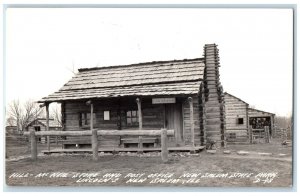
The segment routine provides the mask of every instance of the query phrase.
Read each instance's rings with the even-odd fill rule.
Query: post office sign
[[[176,103],[176,99],[174,98],[152,98],[152,104],[167,104]]]

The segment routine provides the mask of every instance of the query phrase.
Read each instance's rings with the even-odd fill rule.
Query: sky
[[[203,48],[205,44],[216,43],[219,49],[221,82],[225,91],[247,102],[250,106],[282,116],[291,115],[292,109],[293,59],[293,14],[291,9],[149,9],[141,9],[75,8],[58,9],[50,8],[8,8],[6,14],[6,24],[5,33],[6,37],[5,92],[7,103],[15,99],[23,101],[30,99],[38,100],[60,89],[74,74],[78,68],[114,65],[120,65],[152,61],[198,58],[203,56]]]

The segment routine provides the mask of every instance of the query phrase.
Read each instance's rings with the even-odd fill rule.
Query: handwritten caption
[[[77,183],[105,183],[112,184],[116,183],[135,184],[198,184],[206,180],[211,179],[215,179],[232,180],[241,179],[248,180],[253,183],[260,183],[267,184],[272,182],[276,178],[278,178],[278,173],[276,172],[245,173],[236,172],[220,173],[206,173],[208,172],[200,173],[184,173],[180,175],[172,173],[129,173],[124,174],[118,173],[107,173],[103,174],[100,172],[83,173],[73,172],[52,172],[50,173],[40,173],[36,174],[26,173],[12,173],[8,178],[17,178],[21,179],[35,178],[42,179],[49,178],[70,179]]]

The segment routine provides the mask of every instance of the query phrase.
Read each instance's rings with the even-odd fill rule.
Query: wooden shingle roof
[[[169,61],[162,61],[127,65],[79,69],[79,72],[58,91],[39,101],[40,102],[47,102],[95,98],[116,97],[132,96],[177,95],[197,94],[204,74],[204,60],[200,58],[195,59],[189,59]]]
[[[262,115],[262,116],[265,115],[270,115],[271,116],[276,114],[272,113],[256,109],[252,108],[248,108],[249,117],[259,116]]]
[[[237,97],[227,92],[224,92],[224,93],[225,96],[229,96],[234,98],[242,102],[247,105],[250,105],[248,103]],[[226,101],[225,100],[225,102],[226,102]]]

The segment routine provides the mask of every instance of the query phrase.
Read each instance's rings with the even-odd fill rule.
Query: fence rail
[[[141,136],[160,136],[161,138],[161,157],[163,162],[167,162],[168,160],[168,152],[167,137],[170,136],[174,136],[174,130],[168,130],[164,129],[158,130],[121,130],[123,131],[117,130],[100,130],[94,129],[90,131],[44,131],[36,132],[32,130],[23,134],[30,137],[31,147],[31,157],[35,162],[37,159],[37,146],[36,137],[39,136],[91,136],[92,149],[93,155],[93,160],[98,160],[98,147],[99,145],[98,136],[139,136],[139,140],[141,140]],[[142,145],[140,145],[140,148],[142,148]],[[138,142],[141,143],[141,141]]]
[[[103,130],[93,129],[97,131],[97,135],[110,136],[158,136],[160,135],[162,130],[116,130]],[[92,131],[38,131],[40,132],[35,132],[35,136],[92,136]],[[168,136],[174,136],[174,130],[166,130]],[[25,132],[24,135],[30,135],[30,132]]]
[[[21,135],[17,134],[19,135],[6,135],[6,144],[13,145],[20,144],[24,144],[28,142],[28,137],[24,136],[25,135]]]

